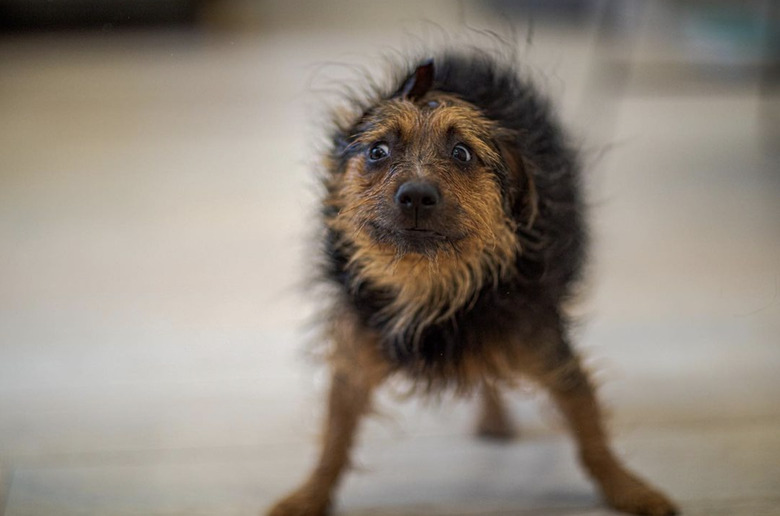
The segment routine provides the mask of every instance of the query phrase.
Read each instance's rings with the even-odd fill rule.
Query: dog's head
[[[427,62],[416,69],[395,94],[373,105],[348,130],[347,143],[341,151],[339,171],[334,178],[331,200],[339,212],[333,221],[355,246],[373,254],[391,256],[395,262],[425,260],[445,269],[449,260],[475,264],[487,258],[495,264],[502,263],[515,254],[514,223],[509,214],[512,192],[510,175],[513,164],[508,162],[501,148],[502,129],[475,107],[457,97],[434,90],[433,62]]]
[[[512,216],[515,200],[521,192],[521,158],[509,142],[517,141],[516,136],[459,96],[437,90],[432,61],[418,66],[394,93],[378,99],[341,129],[327,179],[326,222],[348,275],[349,289],[369,284],[390,297],[382,312],[398,331],[424,326],[447,317],[463,306],[486,284],[494,284],[513,272],[519,251],[516,219]]]

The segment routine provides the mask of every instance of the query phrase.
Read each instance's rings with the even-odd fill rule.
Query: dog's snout
[[[441,195],[437,187],[432,183],[425,181],[414,180],[403,183],[396,193],[395,198],[396,205],[403,211],[407,213],[415,213],[422,215],[433,212],[441,202]]]

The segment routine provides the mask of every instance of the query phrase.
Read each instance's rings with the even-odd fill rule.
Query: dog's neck
[[[468,308],[482,289],[488,285],[495,285],[513,274],[516,252],[508,253],[506,249],[517,249],[512,243],[517,238],[507,226],[506,230],[488,236],[489,241],[472,241],[466,245],[479,246],[479,249],[464,249],[457,246],[439,251],[433,257],[412,253],[401,255],[390,249],[383,252],[375,247],[354,246],[347,265],[354,283],[365,283],[378,290],[387,293],[387,299],[372,317],[378,321],[382,321],[381,329],[386,338],[415,342],[426,328],[450,319],[458,312]]]

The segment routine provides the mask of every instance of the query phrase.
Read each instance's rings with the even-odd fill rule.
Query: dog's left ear
[[[497,137],[494,142],[503,160],[511,187],[508,193],[509,210],[518,215],[526,229],[530,229],[534,224],[539,212],[539,204],[535,181],[536,168],[530,161],[525,158],[518,148],[519,135],[513,131],[498,131]]]
[[[433,59],[428,59],[418,66],[415,70],[406,80],[403,85],[394,96],[399,96],[413,101],[419,99],[431,89],[434,77],[434,66]]]

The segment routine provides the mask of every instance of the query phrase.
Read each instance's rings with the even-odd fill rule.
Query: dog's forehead
[[[404,141],[416,141],[434,138],[443,138],[453,133],[457,133],[469,138],[484,139],[489,138],[492,125],[476,107],[453,96],[433,92],[414,102],[404,99],[391,99],[378,105],[370,118],[365,130],[361,136],[361,140],[370,141],[385,138],[392,135]]]

